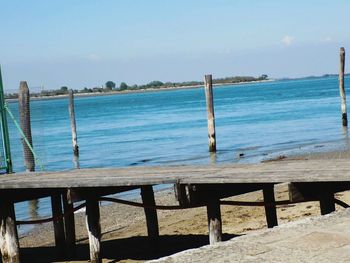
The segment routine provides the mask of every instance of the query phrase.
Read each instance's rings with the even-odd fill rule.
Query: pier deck
[[[226,197],[260,189],[264,191],[264,201],[270,204],[265,206],[267,220],[270,227],[277,225],[277,217],[274,202],[273,185],[280,183],[292,183],[291,197],[299,200],[319,200],[321,207],[321,213],[325,214],[334,211],[334,192],[350,189],[350,162],[345,159],[336,160],[297,160],[273,162],[258,164],[185,166],[142,167],[98,169],[84,169],[56,172],[40,172],[11,174],[0,176],[1,220],[1,229],[0,244],[3,261],[10,262],[19,262],[19,254],[12,251],[19,251],[14,228],[15,217],[11,209],[13,203],[23,200],[29,200],[42,195],[64,193],[67,189],[71,189],[87,202],[87,223],[90,245],[90,256],[92,262],[100,262],[100,233],[98,205],[98,197],[114,192],[118,192],[134,188],[144,189],[153,185],[164,184],[176,184],[180,203],[184,207],[202,204],[207,206],[208,214],[210,244],[221,240],[220,199]]]

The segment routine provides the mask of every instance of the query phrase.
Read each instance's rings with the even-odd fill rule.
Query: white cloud
[[[328,36],[329,37],[325,37],[324,40],[323,38],[321,42],[327,42],[325,43],[333,42],[333,39],[332,38]]]
[[[291,36],[287,35],[285,36],[281,39],[282,44],[286,45],[284,46],[289,46],[294,42],[295,38]]]
[[[94,61],[100,60],[101,58],[99,55],[92,53],[88,55],[88,59]]]

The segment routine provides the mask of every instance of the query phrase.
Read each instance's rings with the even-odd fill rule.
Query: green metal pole
[[[5,106],[5,102],[3,86],[1,71],[1,65],[0,68],[0,103],[1,121],[2,135],[4,147],[4,152],[6,164],[6,172],[8,173],[12,173],[13,171],[11,155],[10,148],[10,144],[8,126],[6,112]]]

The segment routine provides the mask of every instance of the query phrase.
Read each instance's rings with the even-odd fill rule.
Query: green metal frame
[[[4,93],[3,86],[1,71],[1,65],[0,67],[0,105],[1,125],[1,130],[4,147],[4,154],[6,167],[0,167],[2,169],[6,169],[6,173],[12,173],[13,171],[12,161],[11,157],[10,146],[9,133],[7,119]]]

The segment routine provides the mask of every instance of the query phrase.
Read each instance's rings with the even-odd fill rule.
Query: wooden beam
[[[98,199],[93,197],[89,197],[86,201],[86,223],[88,234],[89,239],[90,257],[90,261],[93,263],[102,263],[101,252],[101,235],[100,216]]]
[[[61,218],[56,218],[62,216],[62,209],[61,194],[55,194],[51,196],[51,198],[52,214],[54,218],[53,222],[54,230],[55,244],[58,252],[58,256],[62,258],[65,254],[66,249],[65,238],[64,226],[63,219]]]
[[[159,235],[158,219],[157,215],[157,211],[156,209],[148,208],[144,208],[146,218],[148,237],[152,240],[150,241],[155,241],[158,239]],[[142,200],[144,205],[149,206],[155,206],[155,201],[153,189],[151,185],[149,186],[142,186],[141,189],[141,194]]]
[[[323,215],[331,213],[335,211],[334,193],[332,192],[324,192],[320,197],[320,207],[321,215]]]
[[[214,244],[221,241],[222,239],[222,224],[220,206],[220,200],[218,199],[212,199],[208,201],[207,206],[208,227],[209,233],[209,244]]]
[[[67,255],[70,257],[74,256],[76,252],[76,245],[75,224],[73,208],[73,203],[71,195],[71,191],[69,188],[65,194],[63,194],[63,204],[65,217],[64,218],[65,233],[65,237],[67,249]]]
[[[268,228],[273,228],[273,227],[278,225],[278,222],[275,202],[274,189],[274,185],[268,185],[263,188],[263,195],[265,206],[265,212],[267,223]]]
[[[14,204],[11,202],[5,200],[1,200],[0,205],[0,247],[2,258],[2,263],[16,263],[20,262],[19,246],[15,215],[14,208]]]
[[[262,190],[262,184],[227,184],[200,184],[186,185],[186,189],[185,187],[186,194],[183,194],[183,198],[188,200],[182,202],[186,205],[199,205],[203,204],[203,205],[207,203],[209,199],[220,199],[228,197],[242,194],[247,193],[253,191]]]

